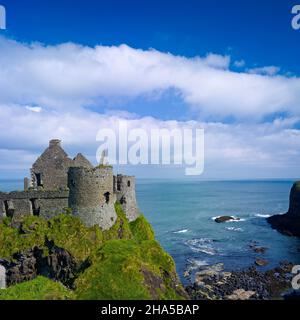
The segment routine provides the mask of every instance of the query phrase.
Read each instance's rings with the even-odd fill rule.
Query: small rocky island
[[[0,299],[39,299],[85,299],[89,300],[106,299],[187,299],[188,297],[177,275],[174,261],[161,247],[155,239],[153,229],[138,209],[135,194],[135,177],[119,175],[114,177],[112,167],[103,163],[95,167],[80,153],[72,160],[62,148],[59,140],[51,140],[49,146],[31,167],[31,179],[24,178],[24,191],[0,192]]]
[[[288,212],[282,215],[275,215],[268,218],[267,220],[271,225],[275,229],[284,234],[290,236],[295,236],[300,237],[300,181],[293,184],[290,194],[290,203]]]

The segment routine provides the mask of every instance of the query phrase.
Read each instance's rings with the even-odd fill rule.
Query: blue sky
[[[39,41],[49,44],[57,44],[70,41],[91,46],[98,44],[109,45],[118,45],[125,43],[131,47],[144,49],[153,48],[165,52],[187,56],[204,55],[208,52],[215,52],[221,54],[230,54],[235,60],[244,59],[249,65],[280,65],[286,71],[300,72],[300,66],[298,57],[300,48],[299,34],[291,28],[291,9],[293,4],[297,4],[297,0],[259,0],[243,1],[231,0],[217,1],[189,0],[185,1],[167,0],[162,1],[154,0],[130,0],[126,1],[116,0],[104,1],[98,0],[82,1],[62,0],[58,1],[52,0],[1,0],[7,9],[8,29],[7,34],[21,41]]]
[[[299,148],[300,86],[300,32],[291,28],[291,9],[298,1],[276,0],[235,1],[231,0],[217,1],[120,1],[74,1],[0,0],[7,10],[7,30],[0,32],[0,108],[3,116],[0,125],[0,177],[14,177],[27,173],[26,169],[53,135],[58,135],[64,140],[66,149],[72,154],[80,147],[93,161],[97,144],[94,140],[97,124],[105,125],[116,118],[129,118],[147,128],[152,125],[170,126],[169,120],[175,121],[177,127],[190,120],[198,122],[205,128],[207,140],[205,170],[203,178],[299,178],[300,152]],[[163,168],[126,168],[142,176],[183,176],[183,170]],[[78,133],[79,120],[83,132]]]

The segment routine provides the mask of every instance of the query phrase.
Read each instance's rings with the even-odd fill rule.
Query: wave
[[[205,260],[202,260],[190,258],[186,260],[189,265],[189,269],[195,269],[199,268],[203,266],[207,266],[208,264],[209,263]]]
[[[233,217],[234,219],[227,222],[242,222],[247,220],[244,218],[239,218]]]
[[[226,227],[225,229],[229,231],[243,232],[244,230],[242,228],[230,227]]]
[[[266,214],[255,214],[256,217],[265,218],[267,218],[271,216],[272,215]]]
[[[185,233],[189,231],[188,229],[183,229],[181,230],[176,231],[172,232],[177,234],[178,233]]]
[[[199,239],[193,239],[185,241],[185,243],[191,250],[195,252],[199,252],[204,253],[210,255],[215,255],[217,252],[215,248],[213,248],[212,242],[214,242],[210,239],[205,238],[201,238]]]

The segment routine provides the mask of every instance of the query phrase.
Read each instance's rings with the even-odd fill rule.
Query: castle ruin
[[[47,219],[62,213],[71,211],[73,215],[77,216],[88,226],[99,225],[103,230],[108,229],[115,223],[117,216],[114,207],[115,202],[119,201],[129,221],[133,221],[139,216],[139,211],[136,200],[135,189],[135,178],[131,176],[118,175],[114,176],[112,166],[101,164],[95,167],[80,153],[72,160],[63,149],[60,140],[54,139],[49,141],[49,146],[36,161],[32,166],[30,171],[32,179],[24,178],[24,191],[0,192],[0,218],[9,217],[16,219],[25,215],[35,215],[43,217]]]

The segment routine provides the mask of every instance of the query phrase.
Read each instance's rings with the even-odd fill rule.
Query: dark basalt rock
[[[46,240],[46,246],[48,247],[49,253],[47,256],[44,256],[41,250],[37,250],[36,254],[38,274],[60,282],[69,287],[72,286],[78,267],[73,256],[66,250],[62,248],[56,246],[53,241]]]
[[[286,235],[291,236],[295,236],[300,237],[300,181],[293,184],[290,194],[290,203],[289,210],[286,214],[280,215],[275,215],[268,218],[267,217],[267,221],[271,224],[272,228],[273,228]]]
[[[6,281],[8,286],[27,281],[32,280],[39,275],[47,277],[54,280],[62,282],[65,286],[71,287],[75,278],[77,270],[79,270],[78,266],[71,254],[66,250],[56,246],[53,241],[48,241],[46,238],[45,245],[48,249],[48,254],[45,256],[43,249],[36,247],[23,253],[16,253],[13,257],[13,261],[0,260],[1,265],[5,266],[6,272]]]
[[[259,244],[255,241],[253,241],[249,246],[249,248],[253,250],[255,253],[262,254],[266,253],[266,251],[268,248],[260,246],[257,245]]]
[[[231,216],[221,216],[216,218],[215,217],[215,222],[219,223],[223,223],[229,221],[236,220],[240,220],[237,218],[235,218]]]
[[[255,264],[258,266],[266,266],[268,263],[268,261],[264,259],[257,258],[255,261]]]
[[[243,271],[223,272],[212,274],[207,274],[207,276],[202,278],[201,284],[195,282],[185,288],[192,300],[205,300],[209,299],[213,300],[218,299],[224,300],[231,299],[239,291],[243,293],[248,293],[248,299],[255,300],[281,298],[291,286],[291,280],[293,276],[291,272],[293,264],[286,262],[282,262],[279,266],[273,269],[263,272],[258,271],[255,267],[251,267]],[[239,298],[237,295],[236,299],[243,299],[242,294]]]

